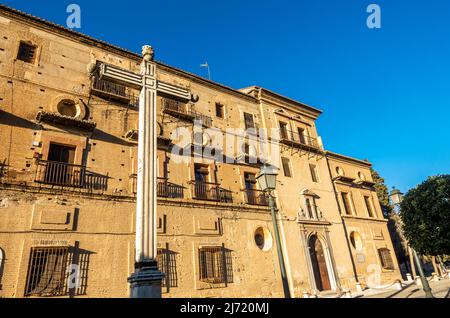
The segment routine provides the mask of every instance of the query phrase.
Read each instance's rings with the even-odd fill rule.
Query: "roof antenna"
[[[208,72],[208,79],[211,80],[210,66],[209,66],[208,62],[204,62],[206,63],[200,65],[200,67],[206,67]]]

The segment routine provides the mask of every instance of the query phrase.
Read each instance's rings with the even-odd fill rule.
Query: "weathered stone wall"
[[[97,61],[114,65],[138,73],[140,58],[136,55],[87,39],[80,40],[79,36],[22,16],[0,11],[0,162],[2,171],[0,189],[0,247],[5,253],[6,260],[0,278],[0,297],[24,297],[31,248],[36,246],[61,245],[76,246],[83,256],[84,293],[75,297],[128,297],[127,278],[133,270],[137,141],[126,136],[138,128],[138,109],[118,100],[93,94],[91,73]],[[161,109],[163,96],[158,96],[157,120],[162,129],[158,154],[158,175],[183,189],[183,198],[158,198],[158,247],[169,249],[174,256],[175,286],[163,289],[164,297],[282,297],[280,274],[270,215],[266,206],[249,205],[246,198],[244,176],[246,172],[257,173],[260,167],[243,163],[233,164],[209,162],[209,180],[232,192],[232,203],[202,201],[195,198],[192,183],[194,179],[194,161],[177,162],[167,143],[174,129],[184,127],[186,136],[193,137],[192,122],[169,115]],[[355,279],[352,269],[351,256],[324,151],[319,140],[313,149],[283,146],[280,155],[290,159],[292,177],[285,177],[281,168],[275,193],[283,248],[286,261],[289,281],[294,296],[301,297],[304,291],[312,292],[315,288],[308,243],[310,236],[317,235],[324,246],[332,288],[355,288]],[[303,127],[311,138],[318,138],[314,122],[320,112],[276,95],[251,89],[237,91],[158,63],[157,79],[182,87],[199,96],[198,102],[188,102],[188,108],[211,117],[213,127],[222,131],[228,128],[244,128],[244,112],[253,114],[255,123],[259,128],[277,128],[280,120],[287,120],[294,130]],[[50,143],[75,146],[74,164],[84,167],[93,180],[90,188],[58,186],[39,181],[39,161],[48,159]],[[198,248],[204,246],[219,246],[223,244],[231,256],[232,283],[224,284],[207,284],[199,280]],[[53,124],[36,120],[38,112],[57,113],[59,102],[71,99],[83,113],[82,119],[96,124],[95,129],[81,129],[72,125]],[[385,224],[364,218],[348,220],[349,228],[358,228],[367,243],[367,260],[378,262],[371,246],[390,245],[389,236],[372,240],[369,232],[385,232]],[[37,47],[34,64],[16,59],[20,41],[29,42]],[[305,218],[307,195],[314,197],[320,218]],[[261,250],[255,243],[256,229],[265,229],[267,245]],[[312,182],[309,164],[315,164],[319,182]],[[224,119],[215,115],[216,102],[224,106]],[[390,281],[397,276],[395,272],[383,272],[383,281]],[[232,157],[242,154],[236,144]],[[358,273],[365,275],[365,269],[359,265]],[[378,212],[380,205],[371,193]]]

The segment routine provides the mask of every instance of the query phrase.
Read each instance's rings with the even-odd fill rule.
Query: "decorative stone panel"
[[[62,205],[52,204],[35,204],[33,207],[33,214],[31,228],[33,230],[48,230],[67,231],[71,231],[75,230],[74,226],[76,217],[78,211],[76,208]]]
[[[194,233],[198,235],[221,235],[221,220],[215,216],[199,217],[201,216],[193,216],[194,222]]]

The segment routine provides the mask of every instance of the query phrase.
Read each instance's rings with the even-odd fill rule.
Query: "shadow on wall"
[[[37,129],[41,126],[34,122],[17,116],[15,115],[0,109],[0,123],[1,125],[10,126],[33,129]]]
[[[159,249],[157,257],[158,265],[159,270],[164,273],[165,276],[162,281],[162,287],[166,289],[166,292],[169,292],[171,287],[178,287],[178,279],[177,272],[176,257],[177,253],[175,251],[171,250],[167,247],[163,249]]]
[[[90,258],[91,254],[95,254],[93,252],[86,250],[78,248],[78,242],[76,242],[75,246],[70,248],[69,251],[71,258],[69,264],[73,264],[78,266],[79,270],[78,271],[78,287],[72,288],[68,288],[67,292],[68,292],[69,297],[73,297],[79,295],[87,295],[88,277],[88,273]]]
[[[0,290],[2,290],[2,280],[4,269],[5,260],[6,260],[4,251],[0,248]]]

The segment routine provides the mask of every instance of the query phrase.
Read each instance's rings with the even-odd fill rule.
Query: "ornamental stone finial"
[[[153,61],[154,55],[154,51],[152,47],[148,45],[146,45],[142,47],[142,52],[143,58],[144,60],[150,62],[148,61]]]

